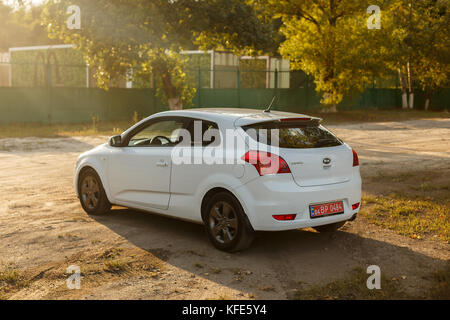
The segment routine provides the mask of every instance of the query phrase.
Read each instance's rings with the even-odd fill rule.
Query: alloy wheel
[[[210,212],[209,219],[209,226],[212,234],[215,239],[220,243],[225,244],[229,243],[233,241],[237,235],[238,229],[238,222],[237,215],[233,207],[228,203],[224,201],[220,201],[213,205]]]
[[[100,188],[98,183],[94,176],[88,175],[83,180],[81,186],[81,197],[84,205],[90,210],[92,210],[96,208],[99,202],[100,198]]]

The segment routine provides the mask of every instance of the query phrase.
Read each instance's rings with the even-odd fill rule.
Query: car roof
[[[277,111],[265,112],[263,110],[240,108],[200,108],[196,109],[189,109],[172,111],[168,111],[156,114],[155,116],[187,116],[222,123],[226,122],[231,126],[243,126],[261,122],[279,120],[289,118],[311,118],[320,120],[320,119],[301,114]]]

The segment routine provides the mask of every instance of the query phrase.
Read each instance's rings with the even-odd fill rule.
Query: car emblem
[[[323,164],[326,166],[330,166],[331,164],[331,159],[329,158],[324,158],[323,160]]]

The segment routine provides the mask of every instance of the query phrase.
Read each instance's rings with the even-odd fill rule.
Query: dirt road
[[[5,294],[4,298],[19,299],[236,299],[285,299],[291,297],[292,292],[344,277],[357,266],[380,265],[383,275],[400,279],[403,290],[416,298],[427,298],[430,273],[446,264],[450,258],[449,245],[439,241],[411,239],[370,224],[362,217],[348,224],[340,231],[333,234],[319,234],[310,229],[288,232],[259,234],[251,249],[234,255],[219,252],[211,247],[201,226],[150,214],[115,207],[110,215],[99,217],[88,217],[82,210],[72,188],[73,167],[78,154],[106,141],[106,137],[79,137],[51,139],[32,138],[22,139],[0,139],[0,267],[6,270],[16,270],[28,282]],[[330,128],[359,152],[365,191],[380,192],[373,182],[381,173],[418,172],[432,170],[448,177],[450,172],[450,120],[438,119],[335,126]],[[67,290],[65,269],[71,265],[80,266],[82,273],[81,290]]]

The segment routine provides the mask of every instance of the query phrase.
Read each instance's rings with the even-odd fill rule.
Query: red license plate
[[[323,204],[310,205],[310,217],[313,218],[319,218],[321,217],[344,213],[344,208],[343,203],[344,202],[340,201],[339,202],[335,202]]]

